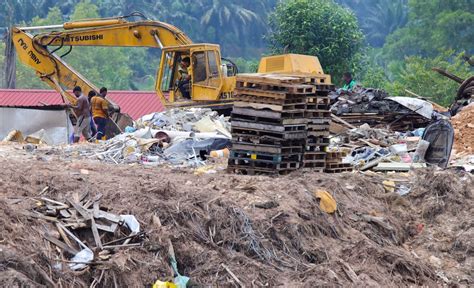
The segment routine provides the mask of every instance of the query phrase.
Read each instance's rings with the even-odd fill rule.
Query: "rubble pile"
[[[42,196],[38,198],[36,205],[32,211],[24,214],[28,216],[44,220],[48,223],[41,232],[44,238],[56,246],[58,253],[54,257],[58,262],[53,266],[61,271],[63,263],[68,263],[70,270],[84,270],[94,259],[98,261],[107,261],[119,249],[124,249],[141,246],[140,241],[146,235],[140,231],[140,224],[133,215],[116,215],[108,212],[98,204],[103,194],[99,194],[92,198],[86,191],[80,195],[76,193],[62,202]],[[40,194],[46,193],[50,189],[47,185]]]
[[[383,90],[368,88],[359,88],[351,92],[342,93],[333,91],[330,95],[332,102],[331,111],[342,119],[353,125],[360,125],[366,123],[374,127],[381,125],[385,126],[392,130],[399,131],[406,131],[426,126],[431,120],[433,112],[433,105],[426,101],[420,99],[404,97],[391,97]]]
[[[280,178],[234,175],[195,175],[189,172],[163,168],[159,171],[138,166],[112,165],[89,160],[67,161],[38,161],[25,155],[19,158],[0,158],[4,173],[0,173],[0,224],[3,228],[0,232],[0,286],[63,287],[151,287],[156,281],[169,282],[177,275],[169,256],[174,250],[177,272],[203,287],[262,286],[310,287],[325,286],[426,286],[433,287],[455,285],[472,286],[471,254],[472,244],[473,183],[472,175],[430,170],[387,175],[377,173],[319,174],[294,173]],[[134,215],[147,234],[129,241],[140,245],[113,250],[108,259],[103,259],[103,250],[97,249],[90,224],[68,200],[82,194],[90,190],[90,195],[80,202],[81,195],[72,203],[78,203],[90,213],[94,213],[94,200],[101,194],[99,210],[116,215]],[[72,255],[43,237],[44,231],[50,231],[55,240],[65,242],[55,227],[56,220],[63,225],[75,222],[64,216],[62,210],[76,214],[80,223],[86,223],[86,227],[68,230],[93,251],[93,259],[81,270],[71,270]],[[123,244],[130,231],[122,225],[122,235],[98,230],[103,247]],[[411,191],[403,196],[387,191],[385,181],[393,181],[396,192],[405,185]],[[71,237],[71,245],[78,251],[80,244]],[[34,217],[31,212],[54,218]],[[59,202],[51,204],[40,197]]]
[[[454,116],[451,120],[455,133],[454,149],[458,153],[466,154],[470,154],[474,153],[474,104],[470,104],[462,109],[458,114]]]
[[[230,134],[229,130],[230,124],[227,118],[219,115],[210,109],[200,108],[193,108],[189,109],[174,109],[163,112],[150,114],[142,117],[135,123],[134,127],[127,127],[124,133],[118,135],[113,138],[95,145],[83,145],[69,148],[84,157],[117,164],[122,163],[139,163],[150,166],[167,165],[190,167],[197,167],[205,165],[207,159],[213,151],[225,149],[230,146]]]

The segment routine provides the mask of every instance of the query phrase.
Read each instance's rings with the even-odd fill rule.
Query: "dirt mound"
[[[346,286],[394,287],[420,285],[433,287],[445,284],[472,284],[473,220],[473,179],[469,174],[456,175],[451,172],[422,171],[405,179],[412,189],[406,197],[384,192],[382,175],[343,174],[339,175],[297,173],[278,178],[217,174],[198,176],[186,171],[119,165],[115,166],[92,162],[62,162],[52,159],[0,159],[4,173],[0,174],[1,211],[0,224],[5,228],[0,233],[0,286],[52,286],[51,282],[65,286],[86,287],[110,287],[114,285],[136,287],[148,286],[158,279],[165,280],[172,277],[167,259],[168,240],[173,243],[180,273],[204,285],[228,287],[238,286],[236,278],[247,286],[282,286],[291,287]],[[97,263],[80,272],[69,271],[55,246],[42,238],[41,232],[50,228],[44,220],[30,218],[23,213],[35,208],[35,199],[46,186],[50,187],[44,196],[62,201],[74,193],[88,191],[92,194],[103,193],[101,204],[107,206],[111,213],[135,215],[148,235],[143,246],[117,252],[109,261]],[[314,194],[315,189],[325,189],[337,200],[338,210],[334,215],[323,213]]]
[[[473,153],[474,151],[473,142],[474,144],[474,103],[473,103],[463,108],[457,115],[455,115],[451,120],[451,122],[455,131],[455,137],[454,148],[457,153],[467,152],[465,153]]]

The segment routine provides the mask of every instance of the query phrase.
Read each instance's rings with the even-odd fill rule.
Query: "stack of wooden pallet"
[[[329,92],[334,88],[326,78],[314,78],[313,82],[316,89],[315,93],[307,96],[307,104],[305,112],[305,117],[308,121],[307,139],[303,159],[303,167],[308,170],[323,172],[326,162],[326,154],[323,148],[329,145],[329,129],[331,118]]]
[[[286,76],[271,74],[254,74],[250,75],[241,75],[237,76],[234,107],[231,117],[232,131],[232,149],[230,155],[228,169],[233,172],[252,175],[257,174],[285,174],[301,167],[303,153],[307,137],[307,120],[305,116],[307,96],[315,94],[315,86],[303,84],[305,79],[298,77]]]
[[[326,167],[324,171],[328,173],[335,173],[348,172],[353,170],[352,164],[348,163],[343,163],[343,158],[347,156],[346,152],[339,151],[337,152],[327,152],[326,155]]]

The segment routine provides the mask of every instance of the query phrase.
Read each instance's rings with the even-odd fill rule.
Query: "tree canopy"
[[[270,23],[272,31],[269,36],[272,52],[277,53],[287,52],[311,55],[317,56],[326,72],[332,74],[336,80],[346,71],[354,70],[357,67],[359,58],[362,51],[364,37],[358,25],[355,15],[349,10],[337,4],[331,0],[290,0],[281,3],[277,6],[275,12],[270,15]]]
[[[332,74],[336,84],[344,70],[350,70],[361,83],[367,86],[386,89],[393,95],[408,96],[406,89],[444,104],[450,103],[456,92],[457,84],[431,70],[434,65],[464,78],[473,73],[472,68],[461,59],[474,53],[474,0],[234,0],[66,0],[62,1],[46,0],[5,0],[0,7],[0,32],[14,24],[23,25],[49,25],[89,17],[109,17],[129,14],[134,11],[140,11],[148,18],[173,24],[182,30],[196,43],[203,42],[220,44],[223,56],[233,59],[238,65],[241,72],[255,72],[259,58],[266,54],[291,52],[318,56],[326,73]],[[112,89],[129,89],[152,90],[160,55],[160,49],[77,47],[64,60],[96,84],[108,86]],[[18,88],[32,88],[45,87],[32,71],[22,65],[17,65]],[[6,45],[0,45],[1,55]],[[4,62],[4,57],[0,55],[0,64]]]

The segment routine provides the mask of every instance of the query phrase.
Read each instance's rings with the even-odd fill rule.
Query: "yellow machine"
[[[221,105],[232,101],[232,92],[235,87],[235,77],[236,67],[231,64],[223,67],[219,46],[212,44],[195,44],[179,29],[169,24],[157,21],[127,21],[124,16],[119,18],[93,19],[65,23],[61,25],[30,27],[16,27],[12,29],[12,38],[21,62],[32,68],[42,80],[62,95],[66,103],[76,103],[76,97],[66,91],[71,90],[76,86],[80,86],[85,94],[92,90],[98,92],[98,88],[70,66],[62,59],[72,50],[73,46],[143,47],[161,48],[162,52],[160,66],[158,70],[155,88],[157,94],[166,107],[205,106]],[[189,57],[192,61],[188,70],[191,77],[190,93],[191,99],[184,99],[178,96],[176,84],[180,62],[185,57]],[[69,51],[60,56],[55,52],[64,47],[69,47]]]
[[[155,86],[156,92],[165,107],[176,107],[199,106],[229,108],[231,104],[236,82],[237,67],[231,63],[223,64],[219,46],[214,44],[195,44],[181,31],[172,25],[163,22],[146,20],[140,21],[128,21],[127,18],[139,14],[133,14],[125,17],[98,19],[90,19],[65,23],[61,25],[30,27],[13,27],[12,32],[12,38],[21,62],[32,68],[42,80],[62,95],[66,103],[75,104],[77,98],[68,92],[76,86],[80,86],[85,95],[92,90],[98,92],[98,88],[66,63],[63,59],[75,46],[138,47],[150,47],[162,49],[162,53]],[[289,54],[262,58],[258,73],[276,73],[294,75],[316,75],[330,83],[330,75],[324,75],[318,59],[312,56]],[[177,82],[181,60],[186,57],[190,57],[190,66],[187,70],[190,76],[190,99],[181,98],[177,86]],[[55,53],[64,47],[69,47],[67,52],[62,55]]]
[[[331,85],[331,75],[325,74],[318,58],[314,56],[295,54],[285,54],[283,55],[279,55],[264,57],[259,62],[258,73],[275,74],[279,74],[291,76],[308,76],[316,78],[318,82],[313,84],[324,84]]]

